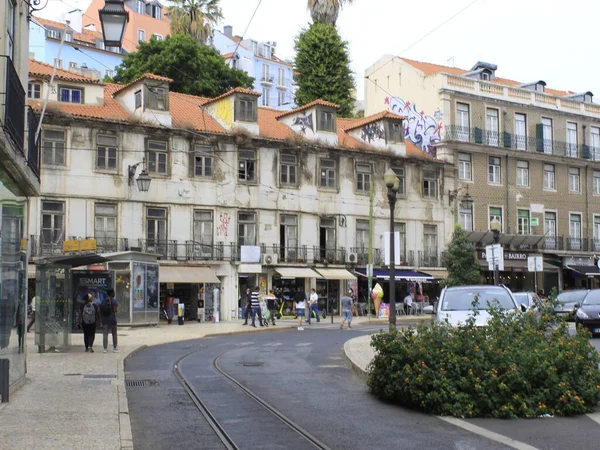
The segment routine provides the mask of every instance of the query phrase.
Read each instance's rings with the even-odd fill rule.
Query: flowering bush
[[[371,344],[377,353],[369,368],[368,385],[371,392],[377,397],[432,414],[464,417],[531,418],[546,414],[565,416],[591,412],[600,400],[600,358],[596,349],[588,342],[589,334],[583,332],[570,336],[566,322],[551,314],[552,304],[537,306],[537,311],[513,314],[491,309],[491,319],[486,327],[476,327],[472,318],[463,326],[454,328],[445,323],[436,323],[373,336]]]

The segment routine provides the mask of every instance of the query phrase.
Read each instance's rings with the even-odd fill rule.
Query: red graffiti
[[[228,227],[231,220],[231,218],[228,213],[221,213],[219,219],[219,224],[217,228],[217,236],[221,236],[226,237],[228,236]]]

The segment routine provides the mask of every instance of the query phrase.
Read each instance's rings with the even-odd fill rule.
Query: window
[[[269,65],[267,64],[262,64],[262,81],[270,82],[271,81],[269,73]]]
[[[579,193],[580,191],[580,169],[578,168],[571,168],[573,167],[569,168],[569,191],[575,193]]]
[[[112,69],[106,69],[105,72],[105,76],[108,77],[112,78],[114,75],[114,70]]]
[[[392,169],[398,177],[399,183],[398,195],[404,196],[405,194],[405,172],[404,168],[400,167],[392,167]]]
[[[152,17],[158,20],[161,20],[162,18],[162,10],[161,6],[157,5],[152,5],[151,8],[151,13]],[[162,41],[162,37],[161,35],[161,39]]]
[[[46,201],[42,201],[42,244],[58,244],[64,240],[64,222],[65,206],[64,202]]]
[[[526,115],[521,113],[515,113],[515,144],[517,150],[526,150],[527,146],[527,130]]]
[[[258,43],[255,41],[251,41],[252,48],[252,52],[255,54],[258,54]]]
[[[395,143],[399,143],[404,141],[404,130],[403,125],[401,121],[388,121],[387,125],[387,138],[388,142]]]
[[[288,262],[293,262],[301,256],[298,252],[298,217],[295,215],[286,215],[280,215],[279,241],[280,243],[280,255],[282,259]]]
[[[63,61],[62,59],[54,58],[54,66],[57,68],[62,68],[63,66]]]
[[[530,235],[530,210],[518,209],[518,234],[523,235]]]
[[[48,29],[46,34],[47,36],[47,37],[55,39],[60,39],[60,32],[54,29]]]
[[[544,164],[544,184],[543,186],[544,190],[554,190],[556,189],[555,184],[555,166],[551,164]]]
[[[544,153],[552,153],[553,142],[552,119],[546,118],[542,118],[542,129],[543,149]]]
[[[28,98],[33,99],[40,99],[41,97],[41,84],[37,83],[28,83]]]
[[[399,233],[399,237],[400,257],[401,263],[408,263],[407,259],[406,244],[406,223],[395,223],[394,228]],[[409,263],[412,264],[412,262]]]
[[[78,67],[78,66],[77,62],[69,61],[69,70],[77,69]]]
[[[134,95],[135,99],[135,107],[136,109],[141,107],[142,105],[142,94],[141,90],[137,90]]]
[[[148,161],[147,168],[149,173],[165,175],[167,174],[168,145],[167,142],[149,140],[147,141]]]
[[[297,184],[297,179],[298,163],[296,155],[290,154],[281,154],[280,169],[280,184],[295,185]]]
[[[155,88],[154,87],[153,92],[155,94],[156,100],[156,109],[161,110],[166,110],[166,106],[167,102],[166,98],[167,92],[166,94],[166,89],[162,88]]]
[[[501,159],[498,157],[489,157],[489,163],[488,182],[492,184],[501,184]]]
[[[264,106],[269,106],[269,102],[270,90],[271,89],[263,87],[262,90],[261,101],[261,105]]]
[[[428,198],[437,198],[437,176],[435,172],[427,171],[423,171],[423,197]]]
[[[136,5],[136,9],[137,13],[141,14],[145,14],[146,10],[146,5],[144,1],[138,0]]]
[[[468,181],[472,181],[472,158],[470,154],[462,153],[458,153],[458,176],[459,180]]]
[[[495,146],[499,146],[499,110],[495,109],[488,108],[486,114],[486,125],[487,141],[488,145]]]
[[[281,86],[285,86],[285,74],[284,69],[280,68],[278,68],[278,85]]]
[[[369,247],[369,220],[356,220],[356,247],[362,251],[362,252],[366,251]]]
[[[593,231],[594,235],[594,251],[598,251],[600,248],[600,216],[595,215],[594,218],[594,227]]]
[[[257,232],[256,216],[256,212],[238,212],[238,245],[256,245],[257,241],[256,231]]]
[[[485,81],[489,81],[490,79],[490,74],[486,72],[482,72],[481,75],[481,80]]]
[[[14,61],[14,53],[15,31],[15,5],[12,0],[7,0],[7,14],[6,12],[7,27],[6,31],[7,37],[7,44],[8,48],[6,48],[7,55]]]
[[[517,167],[517,175],[516,182],[517,186],[522,187],[529,187],[529,162],[525,161],[517,161],[516,165]]]
[[[252,122],[256,122],[256,98],[244,97],[238,97],[236,104],[235,113],[235,121]]]
[[[582,250],[582,244],[581,240],[582,234],[582,226],[581,214],[570,214],[569,237],[569,246],[568,246],[570,250]]]
[[[155,33],[152,35],[157,41],[161,41],[163,40],[163,36],[159,34]]]
[[[145,40],[145,30],[138,29],[138,31],[137,35],[138,41],[144,42]]]
[[[73,38],[73,37],[71,33],[66,33],[65,36],[65,41],[70,42],[72,42]]]
[[[577,124],[572,122],[567,122],[567,131],[566,156],[573,157],[578,157],[577,146]]]
[[[468,204],[464,202],[461,202],[459,208],[459,218],[461,227],[466,231],[473,231],[473,208],[472,204]]]
[[[600,128],[591,126],[590,129],[590,141],[591,153],[590,157],[596,160],[600,160]]]
[[[600,171],[593,171],[593,194],[596,195],[600,195]]]
[[[162,87],[146,86],[145,88],[144,97],[145,105],[148,109],[159,110],[168,110],[168,105],[167,90]]]
[[[320,159],[320,186],[322,187],[335,189],[337,176],[336,169],[336,161],[329,159]]]
[[[199,177],[212,177],[213,151],[208,147],[197,145],[194,148],[195,152],[194,157],[194,176]]]
[[[278,92],[278,106],[283,106],[285,103],[285,93],[283,92]]]
[[[336,260],[336,220],[328,218],[320,218],[319,229],[319,257],[323,260],[331,261],[332,262]]]
[[[470,108],[468,104],[462,103],[457,103],[456,108],[457,139],[461,141],[468,142],[470,134]]]
[[[65,163],[66,132],[57,130],[43,130],[42,140],[43,164],[48,165],[64,166]]]
[[[108,251],[117,251],[117,204],[101,203],[95,203],[94,226],[94,238],[97,240],[97,244],[103,252]]]
[[[83,89],[64,87],[59,87],[59,101],[63,102],[74,103],[83,103]]]
[[[113,170],[117,168],[117,158],[118,140],[116,136],[105,135],[97,134],[97,153],[96,168],[103,169]]]
[[[371,171],[371,164],[364,164],[356,163],[356,188],[357,192],[362,193],[367,193],[370,191]]]
[[[501,225],[501,231],[500,229],[501,232],[503,227],[502,212],[502,208],[500,207],[489,207],[489,219],[488,228],[491,228],[490,223],[495,219],[499,221]]]
[[[199,251],[201,255],[211,255],[213,252],[213,215],[211,211],[194,210],[193,236],[194,244],[201,244],[198,249],[194,246],[195,249]]]
[[[437,225],[423,225],[424,241],[423,246],[424,254],[424,258],[423,265],[430,266],[437,266]]]
[[[162,246],[166,246],[167,236],[167,212],[166,208],[156,208],[148,207],[146,211],[146,221],[147,227],[146,231],[147,245],[153,248],[157,253],[161,253],[160,250]]]
[[[332,132],[336,132],[335,120],[335,116],[333,112],[318,109],[317,112],[318,121],[317,119],[318,131]]]
[[[547,249],[557,249],[557,244],[556,237],[557,233],[556,222],[556,213],[546,211],[544,215],[544,233],[546,237],[545,239],[544,246]]]
[[[241,181],[251,182],[252,181],[256,181],[256,155],[254,150],[240,150],[238,158],[239,166],[238,175],[238,179]]]

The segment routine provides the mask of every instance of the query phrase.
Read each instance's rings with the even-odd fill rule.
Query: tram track
[[[239,381],[224,371],[219,365],[219,360],[228,353],[234,350],[230,350],[219,354],[212,359],[212,369],[224,380],[230,385],[233,385],[238,391],[268,412],[270,416],[275,418],[286,426],[287,430],[291,431],[308,443],[309,443],[311,448],[323,450],[331,450],[329,447],[294,421],[270,404]],[[175,376],[184,388],[186,392],[227,450],[239,450],[240,448],[225,428],[194,388],[192,384],[181,370],[181,363],[186,359],[191,357],[200,351],[194,351],[183,356],[176,361],[174,367]]]

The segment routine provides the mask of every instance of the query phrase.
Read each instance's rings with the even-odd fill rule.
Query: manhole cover
[[[126,384],[127,387],[145,387],[154,386],[158,385],[157,381],[153,380],[127,380],[125,384]]]
[[[262,362],[244,362],[241,364],[245,367],[260,367],[264,365],[264,363]]]

